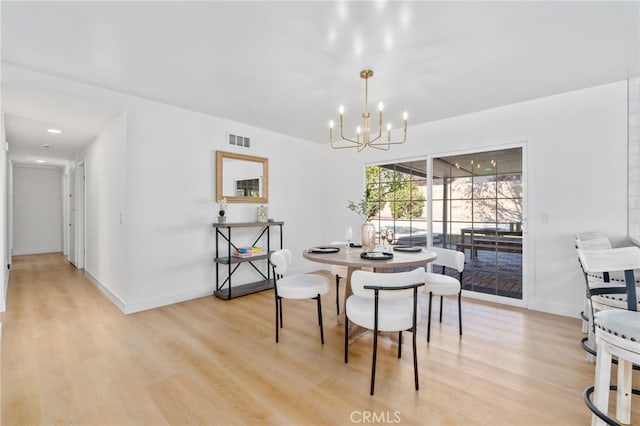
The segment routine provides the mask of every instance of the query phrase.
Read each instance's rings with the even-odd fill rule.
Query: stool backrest
[[[607,237],[606,233],[602,232],[594,231],[595,232],[590,232],[576,233],[576,238],[577,240],[586,241],[593,239],[603,238],[607,238]]]
[[[590,273],[601,273],[608,272],[632,270],[640,268],[640,248],[636,247],[621,247],[623,248],[586,250],[580,249],[577,250],[580,261],[585,272]]]
[[[637,311],[637,301],[635,285],[635,277],[634,270],[640,268],[640,248],[634,246],[611,249],[591,250],[577,249],[579,260],[585,274],[599,274],[597,273],[607,274],[611,272],[624,271],[625,279],[625,286],[612,287],[590,288],[587,279],[587,287],[592,295],[601,294],[613,294],[626,293],[627,297],[627,309]]]
[[[575,244],[577,249],[588,250],[612,249],[612,247],[609,239],[605,237],[598,238],[587,240],[582,240],[576,239]]]

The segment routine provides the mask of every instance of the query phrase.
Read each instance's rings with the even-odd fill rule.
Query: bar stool
[[[628,309],[627,293],[629,288],[626,283],[626,271],[615,269],[606,269],[615,267],[605,260],[608,254],[615,257],[619,257],[634,251],[636,247],[628,247],[612,249],[609,243],[595,246],[585,245],[576,240],[577,251],[580,265],[584,274],[586,286],[585,309],[581,314],[584,321],[588,322],[587,327],[583,327],[583,331],[589,334],[580,340],[580,345],[590,354],[588,359],[592,361],[595,354],[595,330],[592,319],[595,312],[610,309]],[[635,279],[636,288],[634,300],[640,300],[637,286],[639,281]],[[638,310],[637,305],[633,310]],[[630,279],[634,281],[634,275]],[[615,266],[617,268],[623,266]]]
[[[585,273],[606,273],[614,271],[624,271],[626,296],[626,309],[612,309],[602,310],[593,314],[597,348],[596,371],[594,385],[585,389],[583,396],[586,404],[593,413],[592,426],[605,424],[614,425],[618,424],[607,415],[609,390],[617,390],[616,417],[624,424],[630,423],[631,401],[631,394],[640,394],[637,390],[632,390],[631,383],[633,363],[640,364],[640,315],[637,311],[637,305],[634,270],[640,268],[640,247],[625,247],[623,248],[599,250],[577,250],[579,259]],[[612,356],[616,356],[618,365],[618,386],[610,386]],[[594,392],[594,402],[590,400],[590,394]],[[609,287],[602,291],[614,293]],[[595,291],[591,289],[592,297]]]
[[[597,354],[595,380],[594,386],[588,387],[584,393],[584,401],[593,413],[592,420],[592,426],[597,426],[606,424],[613,425],[619,424],[607,415],[609,403],[609,390],[616,390],[616,418],[623,424],[631,424],[631,394],[640,395],[640,391],[632,388],[632,380],[633,364],[640,364],[640,313],[635,311],[619,310],[607,310],[598,312],[594,316],[594,322],[596,326]],[[617,357],[617,385],[610,386],[612,356]],[[590,399],[590,393],[594,393],[593,403]]]

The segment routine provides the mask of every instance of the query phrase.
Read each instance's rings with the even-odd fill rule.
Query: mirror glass
[[[242,154],[220,151],[216,151],[216,201],[226,197],[228,202],[259,203],[268,203],[268,159],[263,157],[259,157]]]

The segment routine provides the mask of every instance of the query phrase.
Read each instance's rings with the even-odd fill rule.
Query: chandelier
[[[360,72],[360,77],[365,80],[365,98],[364,111],[361,115],[362,121],[361,126],[357,127],[355,138],[349,138],[344,136],[343,127],[343,122],[344,106],[340,105],[339,110],[340,142],[334,145],[334,137],[333,133],[334,123],[332,119],[329,124],[331,148],[336,149],[357,148],[358,152],[368,146],[372,148],[383,150],[389,150],[390,146],[396,144],[401,144],[406,141],[407,125],[407,112],[405,111],[403,115],[403,135],[402,140],[396,141],[391,141],[391,124],[387,123],[386,138],[382,138],[383,110],[384,107],[382,101],[378,105],[379,114],[378,125],[378,132],[372,135],[370,123],[371,115],[368,109],[368,79],[373,76],[373,71],[369,69],[365,69]]]

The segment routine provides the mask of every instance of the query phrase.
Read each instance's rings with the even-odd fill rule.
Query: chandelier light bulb
[[[340,105],[339,110],[339,114],[342,115],[344,114],[344,106],[342,105]]]
[[[379,111],[382,112],[384,108],[383,102],[379,102],[378,107]]]
[[[356,130],[356,134],[357,132],[358,136],[361,132],[361,128],[359,125]]]
[[[387,131],[390,131],[392,127],[390,122],[389,124],[388,122],[387,127]]]
[[[334,127],[334,121],[332,120],[330,120],[329,125],[330,129],[333,129]]]
[[[403,120],[406,121],[407,121],[408,117],[408,115],[407,111],[404,111],[403,116]]]

